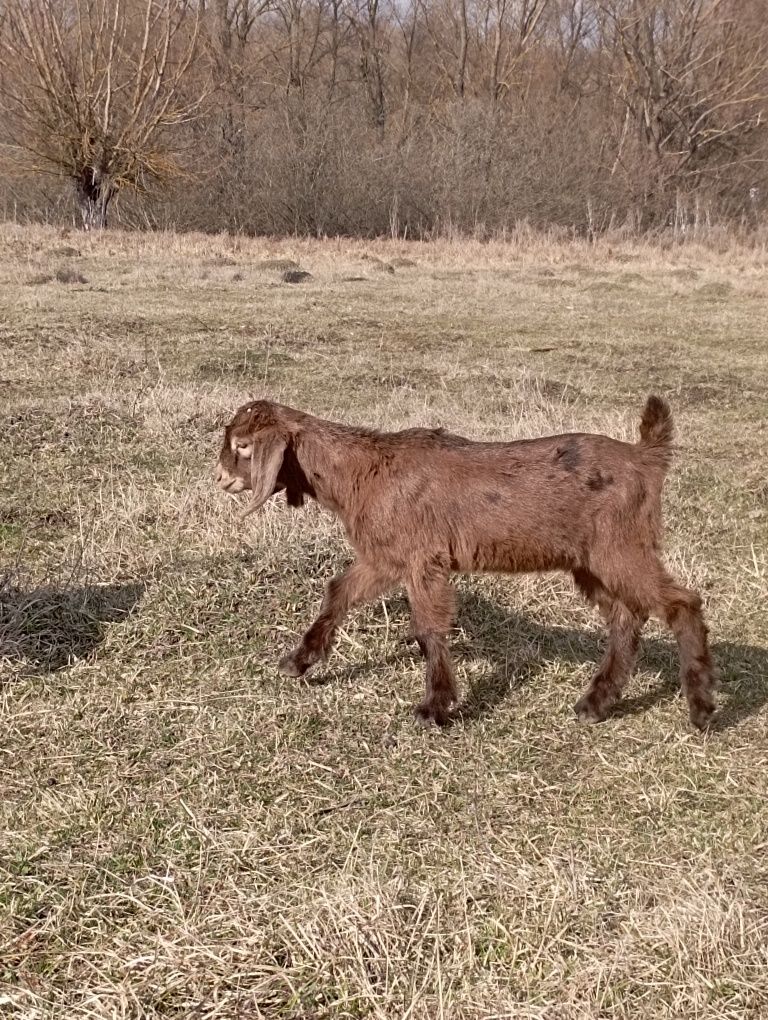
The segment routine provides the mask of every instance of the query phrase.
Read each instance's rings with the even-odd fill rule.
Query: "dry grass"
[[[27,1020],[143,1017],[581,1020],[585,1018],[758,1018],[768,1016],[768,583],[768,377],[765,252],[595,246],[354,244],[109,234],[80,238],[66,257],[88,283],[66,288],[54,280],[63,242],[53,231],[1,230],[0,413],[4,454],[0,463],[0,694],[2,710],[0,837],[0,1016]],[[579,728],[570,713],[599,653],[600,626],[561,577],[461,579],[461,628],[453,641],[466,702],[463,722],[444,733],[419,731],[410,714],[422,686],[422,666],[406,643],[407,606],[393,598],[351,619],[331,660],[309,684],[282,681],[273,666],[317,608],[324,581],[347,555],[338,527],[314,508],[291,516],[278,500],[241,528],[234,505],[213,491],[210,475],[221,422],[247,394],[269,394],[329,416],[384,425],[443,424],[480,437],[525,436],[578,427],[632,436],[643,397],[656,387],[673,401],[681,450],[666,492],[669,562],[704,593],[723,685],[720,726],[706,737],[689,730],[669,640],[651,627],[622,711],[600,727]],[[280,273],[296,266],[313,274],[299,286],[281,284]]]

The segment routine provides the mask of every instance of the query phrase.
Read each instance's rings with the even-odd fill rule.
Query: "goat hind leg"
[[[602,660],[587,690],[573,708],[578,719],[583,722],[599,722],[604,720],[619,699],[624,685],[631,674],[637,655],[640,635],[646,618],[632,611],[624,604],[611,596],[596,576],[584,571],[574,572],[576,583],[589,600],[598,606],[608,625],[608,644]]]
[[[407,585],[413,620],[413,633],[426,663],[426,689],[424,701],[416,707],[417,716],[424,722],[432,721],[441,726],[448,722],[451,705],[458,700],[458,692],[446,636],[453,623],[455,604],[454,593],[447,576],[447,571],[428,569],[413,578]]]
[[[301,676],[312,666],[327,655],[338,627],[351,609],[384,593],[393,585],[395,579],[370,564],[356,561],[345,571],[335,577],[328,583],[319,615],[305,633],[297,647],[280,661],[279,668],[284,675],[296,677]]]
[[[673,631],[678,645],[682,686],[687,699],[691,722],[699,729],[705,729],[714,715],[716,682],[699,595],[676,582],[667,572],[658,558],[641,555],[631,558],[625,553],[622,570],[618,573],[614,567],[612,575],[600,571],[600,580],[609,591],[636,615],[653,613]],[[577,583],[584,587],[577,576]]]
[[[688,703],[690,719],[693,725],[700,729],[705,729],[711,721],[715,711],[716,676],[708,644],[707,630],[701,609],[702,601],[699,595],[677,583],[666,572],[662,572],[660,603],[658,614],[674,633],[679,648],[681,682]]]

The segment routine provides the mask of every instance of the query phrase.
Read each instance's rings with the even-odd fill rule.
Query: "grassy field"
[[[93,237],[0,226],[0,1015],[4,1018],[326,1018],[572,1020],[579,1018],[766,1018],[768,1006],[768,254],[757,251],[529,244],[434,246],[107,234]],[[656,390],[671,400],[680,446],[665,492],[668,564],[703,593],[721,682],[719,722],[707,735],[691,731],[677,681],[677,657],[666,633],[649,625],[638,669],[619,712],[599,727],[580,727],[571,712],[601,651],[600,621],[561,576],[459,579],[461,618],[452,642],[465,701],[461,721],[445,731],[419,729],[411,714],[424,686],[402,596],[387,599],[350,619],[329,662],[306,683],[279,678],[275,664],[314,615],[326,580],[349,557],[340,528],[315,507],[291,514],[280,497],[242,524],[236,503],[214,490],[212,470],[223,422],[249,396],[267,395],[329,417],[390,427],[440,424],[479,438],[523,437],[578,428],[632,438],[646,393]],[[280,281],[288,259],[313,274],[298,286]]]

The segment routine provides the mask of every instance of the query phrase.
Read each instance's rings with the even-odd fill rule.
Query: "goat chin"
[[[634,666],[640,633],[648,617],[654,614],[674,632],[680,650],[681,675],[692,722],[703,729],[714,715],[714,676],[699,596],[672,579],[659,557],[662,529],[661,494],[672,451],[673,425],[670,408],[660,397],[650,396],[643,410],[638,443],[625,443],[602,435],[577,433],[521,441],[482,443],[440,430],[418,428],[389,433],[337,424],[267,400],[242,406],[226,428],[217,471],[219,477],[236,476],[243,450],[249,451],[253,496],[241,517],[248,517],[274,493],[285,487],[292,507],[309,497],[339,517],[357,557],[350,567],[329,583],[321,613],[280,667],[289,675],[301,675],[329,653],[337,628],[351,609],[401,584],[406,587],[413,617],[413,634],[426,661],[426,697],[417,710],[424,720],[446,723],[459,698],[446,637],[453,623],[455,600],[450,572],[567,570],[586,599],[599,607],[609,626],[608,648],[586,692],[575,707],[579,719],[598,722],[609,714]]]

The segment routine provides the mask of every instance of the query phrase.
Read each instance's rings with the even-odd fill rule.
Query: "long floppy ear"
[[[259,509],[274,492],[278,474],[281,466],[287,445],[286,440],[276,433],[261,433],[256,441],[252,442],[251,461],[251,477],[252,499],[240,517],[243,519]]]

